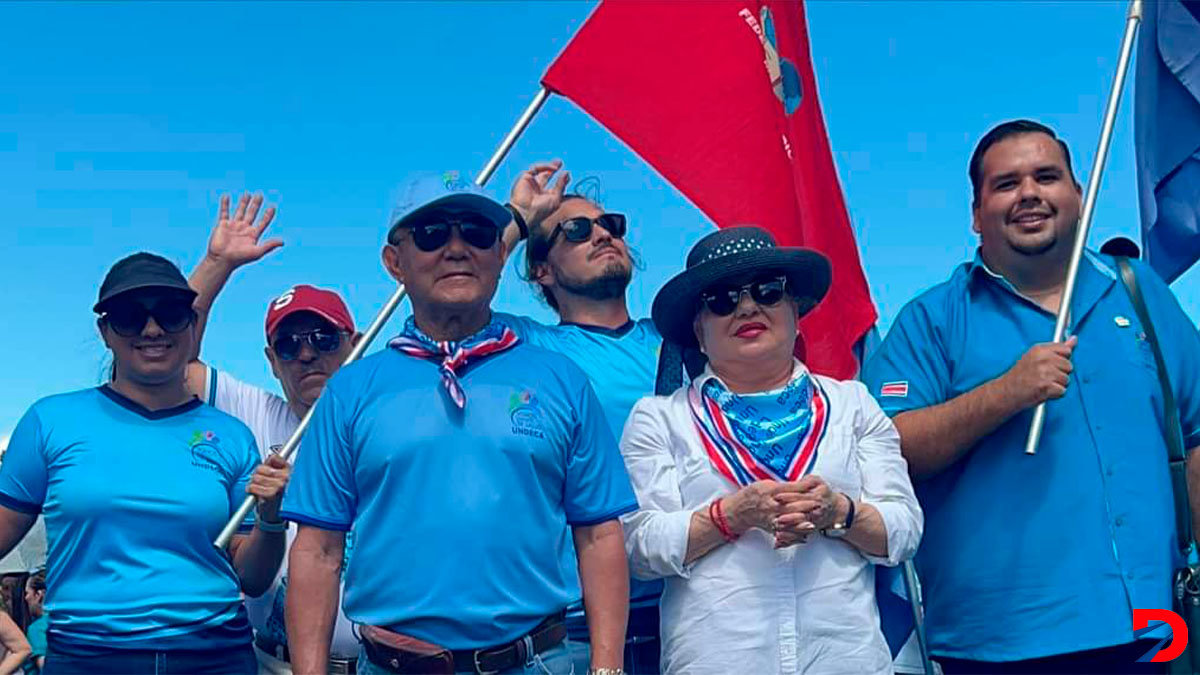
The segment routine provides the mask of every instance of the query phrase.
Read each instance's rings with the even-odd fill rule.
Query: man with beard
[[[865,368],[864,379],[896,424],[927,522],[917,561],[926,600],[926,627],[931,652],[947,672],[1162,672],[1160,664],[1134,662],[1156,648],[1157,639],[1138,642],[1132,626],[1133,608],[1171,608],[1172,575],[1179,558],[1165,435],[1164,406],[1153,349],[1111,257],[1085,251],[1071,307],[1070,339],[1049,344],[1062,297],[1081,207],[1080,188],[1072,174],[1068,149],[1047,126],[1024,120],[1000,124],[982,138],[971,157],[969,173],[973,188],[973,228],[982,241],[974,260],[957,268],[949,280],[920,295],[902,310],[879,350]],[[1131,261],[1167,365],[1186,448],[1200,446],[1200,338],[1165,284],[1148,266]],[[1045,402],[1047,417],[1036,456],[1022,452],[1035,406]],[[1200,455],[1192,453],[1188,462],[1193,513],[1200,514]]]
[[[632,320],[627,309],[626,290],[632,278],[633,264],[625,237],[628,221],[623,214],[606,212],[600,205],[581,195],[564,194],[571,177],[565,171],[550,185],[562,165],[557,161],[536,164],[520,175],[512,188],[509,205],[515,218],[504,233],[509,250],[521,236],[527,236],[526,269],[529,278],[537,284],[545,301],[561,317],[558,325],[546,325],[525,317],[503,315],[518,334],[533,344],[569,356],[590,378],[615,437],[620,438],[630,410],[640,398],[654,393],[656,371],[662,339],[649,318]],[[662,581],[645,582],[630,578],[631,593],[624,662],[627,673],[658,673],[659,663],[659,627],[658,604],[662,591]],[[568,612],[567,626],[573,641],[587,641],[587,625],[580,605]]]

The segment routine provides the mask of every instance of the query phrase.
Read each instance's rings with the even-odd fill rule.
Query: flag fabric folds
[[[708,0],[696,4],[656,0],[638,3],[603,0],[544,76],[542,85],[579,105],[648,162],[720,227],[751,224],[768,228],[782,245],[803,245],[823,252],[833,263],[833,283],[826,301],[801,321],[805,363],[816,372],[841,378],[855,377],[859,365],[852,347],[875,323],[877,315],[869,293],[833,160],[817,95],[802,3],[793,1],[761,0]]]
[[[1200,3],[1195,0],[1159,0],[1145,3],[1138,49],[1135,94],[1135,140],[1143,245],[1147,261],[1168,282],[1174,280],[1200,258]]]

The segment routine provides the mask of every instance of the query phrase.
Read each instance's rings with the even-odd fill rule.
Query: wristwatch
[[[624,672],[622,668],[590,668],[588,672],[589,675],[624,675]]]
[[[830,538],[837,539],[843,538],[847,535],[853,524],[855,513],[855,504],[854,500],[844,493],[838,493],[847,499],[849,506],[845,520],[841,523],[836,523],[827,528],[822,530],[822,534]]]

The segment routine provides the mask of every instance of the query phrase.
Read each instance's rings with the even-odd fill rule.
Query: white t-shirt
[[[210,367],[207,374],[204,401],[237,418],[250,428],[265,460],[267,454],[280,451],[301,421],[280,396],[237,380],[226,373]],[[280,644],[286,644],[286,631],[284,621],[284,593],[280,592],[281,587],[286,587],[287,555],[270,589],[260,597],[245,599],[250,621],[256,634],[262,634]],[[331,656],[341,658],[356,658],[359,651],[359,643],[353,632],[352,624],[343,613],[339,596],[338,609],[330,651]],[[296,533],[296,527],[291,525],[286,536],[289,550]],[[347,557],[352,549],[353,533],[348,533],[346,548]]]

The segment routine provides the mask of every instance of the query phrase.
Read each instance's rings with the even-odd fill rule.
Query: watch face
[[[843,526],[833,526],[822,531],[822,534],[830,538],[837,539],[843,538],[847,534],[848,530]]]

